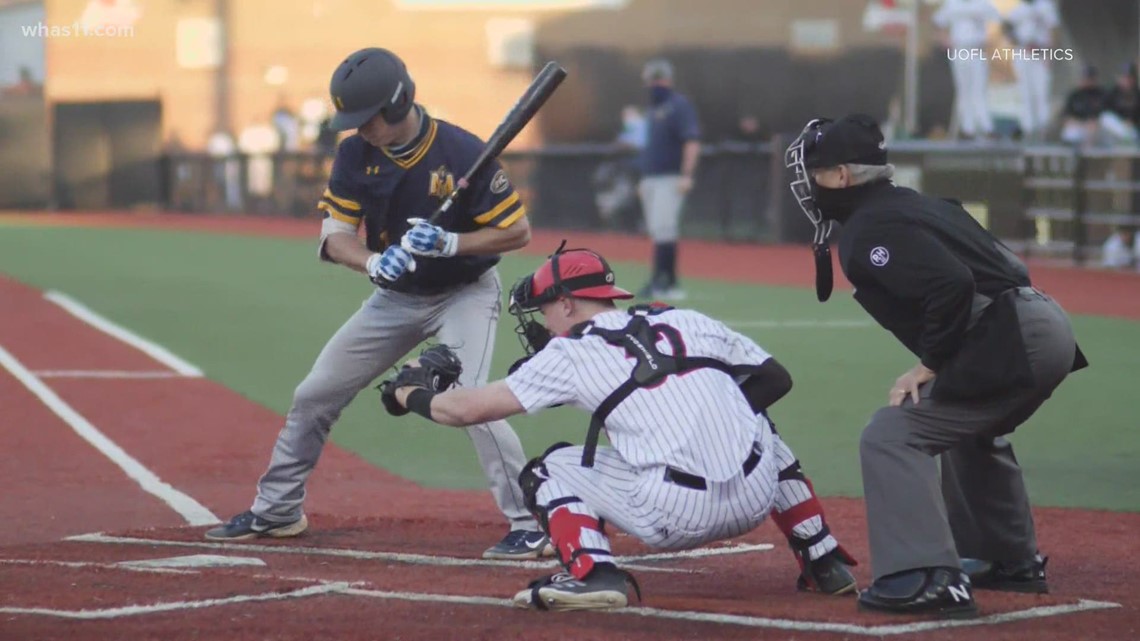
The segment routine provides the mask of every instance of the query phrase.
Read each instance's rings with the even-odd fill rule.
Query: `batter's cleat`
[[[969,576],[975,588],[1011,592],[1045,594],[1049,592],[1045,569],[1048,558],[1038,554],[1031,559],[1015,563],[965,558],[961,559],[962,568]]]
[[[858,598],[858,609],[868,611],[907,615],[932,615],[937,618],[973,618],[979,615],[973,596],[969,576],[957,568],[943,567],[931,567],[905,571],[879,578],[867,589],[861,592]]]
[[[531,582],[528,588],[517,593],[513,600],[514,607],[553,611],[568,610],[610,610],[625,607],[629,604],[629,588],[632,584],[640,602],[641,597],[640,588],[632,575],[610,563],[598,563],[585,578],[580,580],[565,572],[554,574]]]
[[[544,532],[525,530],[511,530],[500,542],[483,552],[483,559],[510,560],[524,560],[555,556],[555,551],[548,536]]]
[[[848,567],[857,563],[841,548],[837,548],[814,560],[808,561],[797,581],[797,589],[801,591],[812,591],[824,594],[837,596],[852,593],[857,590],[857,581]]]
[[[255,539],[260,537],[287,538],[298,536],[306,530],[308,525],[307,518],[303,515],[297,520],[286,523],[278,523],[265,520],[258,517],[249,510],[233,517],[230,521],[207,531],[205,535],[206,540],[221,541],[238,541]]]

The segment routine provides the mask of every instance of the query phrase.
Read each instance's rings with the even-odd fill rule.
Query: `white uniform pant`
[[[1021,95],[1022,105],[1020,125],[1024,135],[1031,135],[1042,131],[1048,126],[1050,115],[1049,102],[1051,82],[1051,70],[1049,60],[1037,60],[1015,59],[1013,63]]]
[[[743,534],[757,527],[773,509],[777,491],[777,477],[780,464],[772,446],[772,433],[766,429],[767,434],[758,442],[762,449],[760,461],[748,476],[742,471],[725,482],[707,482],[707,490],[691,489],[664,480],[665,468],[661,466],[635,469],[613,447],[598,447],[593,468],[581,467],[582,446],[560,448],[547,455],[544,460],[548,478],[537,490],[537,503],[544,507],[571,497],[579,498],[581,503],[572,505],[572,511],[603,519],[651,547],[666,549],[683,549]],[[583,541],[591,548],[609,549],[608,540]]]
[[[673,243],[679,238],[679,224],[684,203],[684,195],[679,188],[681,175],[655,175],[642,178],[639,183],[639,191],[646,223],[647,232],[653,243]]]
[[[986,135],[993,132],[993,124],[989,111],[987,97],[988,73],[988,61],[971,58],[958,58],[950,61],[956,93],[956,108],[962,134],[966,136]]]

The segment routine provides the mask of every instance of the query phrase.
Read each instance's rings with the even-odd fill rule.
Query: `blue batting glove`
[[[402,276],[407,271],[415,271],[415,261],[411,254],[400,246],[390,246],[382,253],[372,254],[366,263],[366,270],[371,280],[377,283],[382,281],[393,282]]]
[[[411,218],[407,220],[413,226],[404,235],[401,240],[401,246],[406,250],[417,255],[433,257],[450,257],[456,254],[458,242],[458,234],[446,231],[422,218]]]

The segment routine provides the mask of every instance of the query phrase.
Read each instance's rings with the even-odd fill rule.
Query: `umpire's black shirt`
[[[855,288],[854,297],[878,323],[893,333],[927,367],[937,372],[960,350],[977,301],[997,298],[1002,292],[1031,284],[1025,265],[957,203],[922,195],[910,189],[896,186],[885,180],[842,190],[828,190],[843,197],[839,206],[829,214],[843,223],[838,253],[842,271]]]

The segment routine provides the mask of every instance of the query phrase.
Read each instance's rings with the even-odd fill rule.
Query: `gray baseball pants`
[[[295,390],[292,406],[274,448],[268,470],[260,480],[252,511],[266,521],[292,522],[301,516],[307,478],[316,465],[334,422],[358,393],[423,341],[434,335],[441,342],[454,348],[464,366],[460,384],[474,386],[486,384],[492,358],[496,328],[501,309],[501,284],[496,269],[487,270],[476,282],[446,293],[424,296],[377,289],[332,337],[320,353],[310,372]],[[526,461],[520,440],[507,422],[501,420],[466,428],[497,504],[514,529],[540,529],[525,505],[516,479]]]
[[[936,380],[920,389],[920,402],[917,406],[908,398],[900,407],[884,407],[875,413],[861,436],[860,451],[873,575],[877,578],[911,569],[937,566],[960,567],[960,557],[1000,561],[1022,561],[1038,552],[1034,524],[1022,473],[1009,442],[1003,438],[1029,418],[1069,373],[1073,364],[1076,346],[1069,319],[1053,299],[1024,288],[1015,302],[1035,386],[980,402],[938,402],[929,397]],[[941,460],[941,476],[936,456]]]

